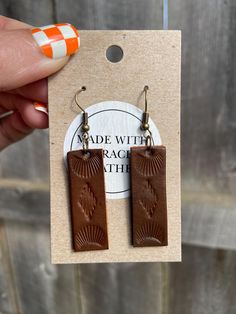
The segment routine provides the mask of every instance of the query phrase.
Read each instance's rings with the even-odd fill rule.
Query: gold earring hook
[[[145,96],[145,112],[147,112],[147,92],[149,89],[150,88],[146,85],[144,88]]]
[[[85,113],[85,110],[79,105],[78,96],[82,91],[86,91],[86,87],[84,86],[82,86],[81,89],[76,92],[75,96],[75,100],[76,104],[81,110],[81,111]]]
[[[86,90],[86,87],[84,86],[82,86],[80,90],[76,92],[75,96],[75,100],[76,104],[81,110],[83,114],[83,118],[82,127],[81,127],[83,135],[82,137],[83,141],[82,142],[83,146],[83,150],[86,152],[89,146],[89,136],[88,131],[90,130],[90,126],[88,124],[88,114],[79,104],[78,100],[78,96],[81,92]]]
[[[144,88],[145,104],[145,108],[143,114],[141,128],[142,131],[144,131],[144,136],[146,140],[146,146],[150,149],[152,145],[152,142],[153,140],[151,131],[149,129],[149,114],[147,110],[147,91],[149,90],[149,86],[147,85],[145,85]]]
[[[149,130],[149,123],[148,125],[149,117],[149,113],[147,111],[147,92],[149,89],[150,88],[146,85],[144,88],[145,98],[145,109],[143,113],[143,117],[142,122],[141,129],[145,131]]]

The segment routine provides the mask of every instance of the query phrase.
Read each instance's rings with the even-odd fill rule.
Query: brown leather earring
[[[101,250],[108,249],[107,219],[106,214],[105,185],[104,174],[103,153],[103,149],[89,149],[89,136],[88,113],[79,105],[78,96],[80,92],[86,90],[86,87],[82,87],[75,95],[75,101],[77,105],[83,112],[83,121],[81,126],[83,143],[83,148],[75,151],[69,151],[67,154],[69,181],[69,188],[71,212],[73,247],[75,251],[82,251]]]
[[[142,130],[146,139],[146,146],[131,147],[131,191],[132,213],[132,242],[134,247],[159,246],[167,246],[168,242],[167,235],[167,211],[166,188],[166,150],[165,146],[154,146],[153,143],[152,133],[149,129],[149,114],[147,111],[147,96],[148,86],[144,86],[145,100],[145,109],[143,116],[141,127]]]

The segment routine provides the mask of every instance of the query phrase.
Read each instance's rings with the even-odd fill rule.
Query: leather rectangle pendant
[[[131,183],[132,205],[132,236],[133,246],[137,247],[154,246],[167,246],[168,242],[167,235],[167,211],[166,188],[166,148],[163,146],[153,146],[150,148],[144,146],[140,147],[131,147]]]
[[[73,241],[73,246],[75,251],[82,251],[101,250],[108,249],[107,219],[106,214],[105,185],[104,176],[103,149],[89,149],[85,152],[82,150],[72,151],[68,152],[67,156],[69,176],[69,187]]]

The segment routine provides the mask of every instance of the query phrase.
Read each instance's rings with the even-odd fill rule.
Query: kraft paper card
[[[79,52],[70,59],[68,64],[58,73],[49,79],[50,180],[51,205],[51,244],[52,262],[57,264],[74,263],[129,262],[181,261],[180,162],[180,137],[181,35],[181,31],[124,31],[80,31],[81,46]],[[82,149],[82,135],[81,131],[82,113],[74,100],[75,93],[85,85],[86,90],[78,94],[79,105],[88,113],[88,122],[90,126],[89,137],[89,149],[103,149],[107,218],[107,227],[108,249],[77,252],[73,251],[71,214],[69,194],[68,171],[66,157],[69,151]],[[167,238],[164,246],[142,247],[132,245],[130,173],[130,155],[131,147],[144,145],[145,141],[140,126],[145,103],[143,89],[148,84],[147,102],[150,118],[149,123],[155,145],[161,145],[165,147],[166,182]],[[90,202],[96,205],[99,201],[88,188],[89,192]],[[136,195],[138,195],[139,184],[134,175],[133,180]],[[148,199],[156,198],[154,186]],[[98,237],[99,232],[91,236]],[[86,233],[83,237],[91,237]],[[115,63],[119,58],[119,53],[121,60]]]

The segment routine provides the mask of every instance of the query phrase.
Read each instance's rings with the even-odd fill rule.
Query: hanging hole
[[[82,86],[81,89],[83,91],[87,90],[86,89],[86,86]]]
[[[89,159],[91,155],[90,152],[85,150],[83,153],[83,159],[85,160]]]
[[[121,61],[123,57],[124,54],[122,48],[116,45],[111,45],[113,46],[108,47],[106,52],[106,56],[109,61],[113,63],[116,63]]]

